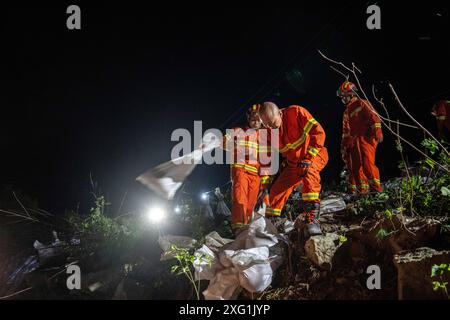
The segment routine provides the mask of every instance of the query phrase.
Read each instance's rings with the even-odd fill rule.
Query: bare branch
[[[431,158],[415,146],[415,145],[399,135],[388,125],[387,126],[386,122],[392,122],[392,121],[381,116],[373,107],[369,102],[368,106],[372,112],[373,112],[377,115],[384,126],[395,136],[411,147],[416,151],[436,165],[448,173],[450,173],[450,170],[440,164]],[[358,86],[366,100],[370,101],[363,88],[355,71],[361,72],[353,62],[352,65],[352,69],[351,69],[341,62],[331,59],[326,56],[318,49],[319,54],[325,59],[337,65],[342,66],[346,70],[351,72],[357,82]],[[358,98],[362,98],[357,94]]]
[[[12,192],[14,197],[16,200],[20,205],[28,216],[30,218],[31,218],[30,214],[28,212],[21,202],[20,201],[16,195],[14,191]]]
[[[347,74],[347,75],[337,69],[332,66],[330,66],[331,69],[340,74],[347,80],[349,79],[349,74]]]

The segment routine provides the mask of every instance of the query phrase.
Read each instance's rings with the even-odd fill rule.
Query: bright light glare
[[[166,216],[166,214],[165,210],[160,207],[152,207],[154,208],[150,208],[147,214],[147,218],[149,222],[156,223],[160,222],[164,220]]]
[[[176,214],[177,213],[180,213],[181,211],[181,210],[179,206],[176,206],[174,210]]]
[[[202,196],[201,194],[202,200],[207,200],[208,196],[207,193],[203,193]]]

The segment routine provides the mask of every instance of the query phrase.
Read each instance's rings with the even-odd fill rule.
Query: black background
[[[282,106],[298,104],[306,107],[326,129],[330,161],[322,176],[325,184],[337,180],[342,164],[339,152],[343,106],[334,93],[344,78],[329,68],[329,64],[318,55],[318,48],[333,58],[349,64],[353,61],[363,71],[361,79],[368,92],[374,83],[385,100],[392,118],[407,121],[387,89],[387,82],[394,85],[406,107],[427,127],[435,133],[435,125],[429,111],[435,100],[450,97],[449,9],[442,3],[429,1],[420,4],[377,1],[382,10],[382,30],[366,29],[366,7],[373,2],[341,1],[330,4],[298,1],[287,4],[276,2],[167,2],[156,4],[140,2],[63,2],[53,5],[40,1],[35,3],[1,4],[1,29],[2,57],[0,64],[2,81],[0,99],[1,112],[0,143],[1,151],[0,184],[18,189],[38,199],[42,208],[57,212],[88,203],[90,172],[113,203],[117,204],[127,189],[129,194],[125,206],[130,210],[146,201],[150,193],[134,181],[135,177],[149,168],[170,159],[170,152],[175,143],[170,141],[171,132],[178,127],[193,130],[193,120],[202,120],[205,128],[226,128],[241,122],[241,111],[253,103],[271,100]],[[187,189],[194,194],[211,189],[228,181],[228,166],[199,166],[187,182]],[[385,142],[380,146],[377,159],[383,179],[398,174],[394,140],[385,129]],[[66,7],[71,4],[79,4],[82,12],[82,29],[73,31],[66,29]],[[302,90],[295,90],[285,77],[291,70],[299,70],[303,78]],[[402,134],[417,143],[424,137],[420,131],[405,129]],[[417,159],[417,154],[409,153],[410,162]]]

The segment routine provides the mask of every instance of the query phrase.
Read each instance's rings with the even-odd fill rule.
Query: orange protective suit
[[[320,172],[328,162],[328,155],[327,150],[324,145],[326,135],[322,127],[312,116],[307,110],[302,107],[293,105],[282,110],[282,124],[279,130],[279,151],[286,160],[287,164],[281,171],[279,176],[271,186],[269,195],[270,205],[266,210],[266,216],[280,216],[283,208],[293,190],[302,183],[301,191],[303,201],[310,202],[320,202],[321,183]],[[298,165],[304,160],[311,161],[311,166],[306,170]]]
[[[379,117],[373,112],[373,108],[367,100],[355,99],[348,104],[344,114],[344,122],[347,117],[348,123],[347,136],[344,137],[342,144],[349,151],[351,159],[351,168],[352,174],[358,185],[359,192],[367,192],[368,188],[375,191],[381,192],[382,188],[380,180],[379,170],[375,163],[376,150],[378,143],[377,139],[382,137],[381,123]]]
[[[369,187],[367,183],[368,180],[365,176],[361,166],[359,166],[359,173],[355,177],[352,167],[352,150],[350,147],[352,138],[350,134],[350,130],[348,114],[344,111],[343,120],[341,150],[342,159],[344,162],[348,171],[348,179],[349,185],[348,189],[350,193],[355,193],[358,191],[361,193],[367,193]]]
[[[270,177],[266,175],[268,164],[262,165],[260,160],[263,153],[270,158],[270,150],[267,146],[267,143],[261,143],[259,130],[251,129],[234,128],[225,135],[224,144],[224,149],[231,151],[234,150],[231,168],[232,190],[232,228],[237,229],[251,222],[254,208],[261,190],[267,188]]]

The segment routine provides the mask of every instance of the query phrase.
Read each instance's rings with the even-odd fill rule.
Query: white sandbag
[[[201,160],[204,154],[220,146],[220,139],[212,133],[206,133],[202,140],[203,150],[195,150],[195,151],[186,155],[159,165],[147,171],[135,179],[165,199],[172,200],[178,190],[181,186],[185,179],[189,176],[196,166]]]
[[[224,201],[224,195],[221,193],[220,188],[217,187],[214,192],[217,199],[217,203],[216,214],[218,218],[224,218],[229,217],[231,216],[231,212],[230,210]]]
[[[339,196],[331,196],[329,197],[321,200],[320,209],[320,214],[332,213],[333,212],[338,212],[346,209],[346,204],[343,198]]]
[[[278,233],[276,229],[270,221],[266,218],[261,216],[257,218],[250,224],[249,229],[248,237],[246,238],[245,247],[246,248],[262,247],[265,246],[270,247],[278,243],[277,234]]]
[[[233,242],[233,240],[231,239],[222,238],[216,231],[214,231],[209,233],[209,234],[205,236],[205,245],[210,249],[213,251],[217,252],[220,248],[226,244]]]
[[[207,289],[203,293],[205,300],[229,300],[237,298],[238,290],[240,286],[239,277],[239,271],[235,268],[226,268],[216,273],[215,277],[211,280],[209,285]]]
[[[243,288],[252,293],[257,292],[262,292],[271,284],[273,275],[273,271],[271,266],[268,262],[263,264],[255,264],[252,266],[239,273],[239,283]]]
[[[254,248],[236,251],[230,255],[230,259],[233,265],[240,270],[244,270],[255,264],[259,264],[268,262],[269,256],[269,249],[266,247],[257,247],[259,248]]]
[[[168,260],[174,258],[174,255],[170,253],[171,247],[173,245],[177,246],[178,248],[182,248],[189,249],[193,248],[195,244],[197,241],[196,240],[189,237],[181,236],[167,235],[165,236],[160,236],[158,240],[158,243],[163,252],[162,251],[161,257],[161,261],[166,260]]]

